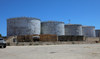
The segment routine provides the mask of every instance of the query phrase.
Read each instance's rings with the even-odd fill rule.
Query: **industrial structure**
[[[73,44],[74,44],[73,42],[75,41],[79,42],[77,43],[82,43],[82,42],[86,43],[90,42],[91,43],[96,43],[100,41],[100,30],[95,30],[95,27],[93,26],[84,26],[80,24],[70,24],[70,20],[69,19],[69,24],[64,24],[64,22],[56,21],[47,21],[41,22],[40,19],[29,17],[16,17],[18,18],[13,18],[7,19],[7,39],[8,45],[18,45],[23,44],[21,45],[29,43],[29,45],[35,44],[31,42],[35,42],[56,42],[60,41],[59,42],[63,41],[61,42],[65,41],[63,42],[67,41],[70,42],[68,41],[72,41],[72,43]],[[23,43],[23,42],[27,42],[28,43]]]
[[[18,17],[16,18],[11,18],[7,20],[7,36],[14,36],[23,35],[27,35],[40,34],[41,24],[40,19],[28,17]]]
[[[40,34],[45,35],[49,35],[47,34],[61,36],[63,35],[68,36],[66,35],[70,36],[68,35],[73,36],[82,36],[91,37],[95,37],[96,36],[95,31],[95,27],[93,26],[83,26],[80,24],[66,24],[65,26],[64,22],[54,21],[49,21],[41,22],[40,19],[29,17],[19,17],[15,18],[11,18],[7,20],[7,36],[13,36],[28,35],[42,35]],[[98,33],[97,35],[99,35]]]
[[[82,25],[78,24],[69,24],[65,25],[65,35],[69,35],[80,36],[82,35]]]
[[[93,26],[82,26],[82,28],[83,36],[90,37],[95,37],[96,36],[95,33],[95,27]]]
[[[42,22],[41,25],[41,33],[44,34],[50,34],[61,35],[65,35],[65,34],[64,30],[65,32],[64,26],[64,22],[53,21],[50,21],[46,22]]]

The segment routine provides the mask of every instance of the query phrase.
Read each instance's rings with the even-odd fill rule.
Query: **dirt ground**
[[[73,44],[75,45],[69,44],[65,44],[67,45],[50,45],[36,46],[8,46],[8,47],[4,49],[0,49],[0,59],[100,59],[100,44]]]

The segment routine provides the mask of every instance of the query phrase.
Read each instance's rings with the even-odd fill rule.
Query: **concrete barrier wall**
[[[93,42],[100,41],[100,38],[98,37],[86,37],[86,42]]]
[[[17,39],[17,36],[15,37],[14,36],[9,37],[6,41],[8,45],[11,45],[11,46],[15,45],[16,46],[16,45],[54,45],[55,44],[57,45],[57,44],[92,44],[92,43],[99,43],[100,42],[100,37],[83,37],[83,36],[59,36],[58,37],[56,35],[42,35],[40,36],[40,41],[37,42],[31,41],[30,39],[31,39],[33,36],[31,35],[31,36],[24,36],[24,38],[23,37],[19,37],[20,39]],[[18,42],[14,42],[14,39],[16,39]],[[22,41],[25,40],[25,41]],[[19,40],[21,40],[19,41]],[[27,40],[29,40],[27,41]],[[29,41],[30,40],[30,41]]]
[[[84,36],[58,36],[58,41],[84,41]]]
[[[40,35],[40,41],[51,42],[49,41],[53,42],[57,41],[57,35],[52,35],[48,34],[44,35],[46,34],[42,35]]]

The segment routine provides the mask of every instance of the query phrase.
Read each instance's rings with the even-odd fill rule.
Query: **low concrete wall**
[[[87,42],[96,42],[100,41],[100,37],[86,37],[85,40]]]
[[[68,41],[66,42],[19,42],[16,44],[10,44],[10,46],[30,46],[43,45],[55,45],[68,44],[95,44],[97,42],[91,42],[79,41]]]
[[[85,37],[83,36],[72,36],[64,35],[62,36],[58,36],[58,41],[84,41]]]
[[[65,41],[56,41],[56,40],[55,41],[51,41],[51,40],[50,41],[45,41],[44,43],[43,40],[37,42],[31,41],[30,42],[27,41],[27,42],[24,41],[24,42],[19,42],[19,41],[18,42],[14,42],[14,39],[16,39],[17,40],[17,37],[16,36],[11,36],[11,37],[9,37],[6,41],[8,45],[10,45],[10,46],[26,46],[26,45],[92,44],[92,43],[99,43],[100,42],[100,37],[72,37],[72,38],[69,37],[65,37],[65,36],[64,37],[61,37],[61,39],[64,39]],[[68,41],[68,40],[65,39],[72,39]],[[22,40],[21,38],[20,40]],[[28,39],[27,39],[28,40]]]

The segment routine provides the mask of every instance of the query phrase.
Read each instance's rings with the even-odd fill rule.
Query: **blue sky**
[[[22,16],[33,17],[41,19],[41,21],[49,21],[47,20],[61,21],[65,22],[66,25],[68,23],[68,19],[71,19],[71,23],[74,24],[80,24],[85,25],[94,26],[97,28],[95,29],[100,29],[100,0],[0,0],[0,33],[4,36],[6,36],[7,32],[7,26],[6,22],[7,18],[20,17]]]

